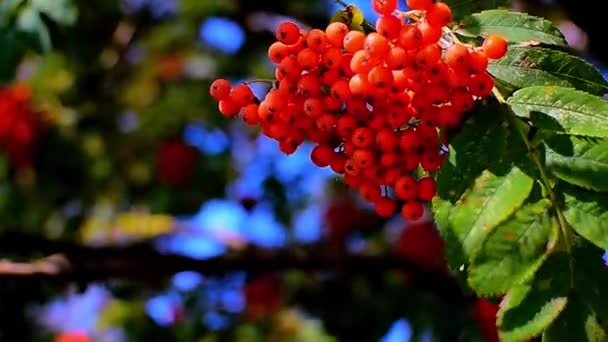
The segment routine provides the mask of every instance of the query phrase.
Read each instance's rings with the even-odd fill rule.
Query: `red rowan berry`
[[[399,138],[393,130],[389,128],[385,128],[380,130],[376,133],[376,145],[380,150],[387,151],[395,148],[399,143]]]
[[[381,155],[380,160],[380,165],[383,167],[387,168],[392,167],[396,165],[400,162],[400,155],[397,153],[393,151],[386,151]]]
[[[380,90],[388,92],[393,83],[393,75],[390,69],[380,65],[374,67],[370,70],[368,75],[368,79],[370,86],[374,87],[376,91]]]
[[[346,160],[349,158],[343,153],[334,153],[330,163],[330,168],[331,168],[333,172],[340,174],[344,173],[345,166]]]
[[[374,164],[375,162],[376,155],[375,154],[372,150],[368,149],[364,149],[360,148],[355,150],[352,155],[352,158],[354,162],[357,167],[363,169],[368,167]]]
[[[280,62],[277,68],[277,72],[279,76],[294,81],[298,79],[301,75],[302,70],[298,63],[296,56],[287,56]]]
[[[386,119],[388,123],[392,128],[397,129],[401,128],[404,125],[408,123],[412,116],[411,112],[410,107],[406,107],[398,105],[391,105],[388,110]]]
[[[417,25],[421,33],[422,39],[422,45],[426,45],[430,44],[437,43],[441,37],[442,33],[441,27],[433,26],[426,22],[424,22]]]
[[[230,94],[231,89],[231,85],[230,82],[224,79],[216,79],[211,83],[210,88],[210,94],[215,100],[219,101],[227,98]]]
[[[351,158],[350,158],[346,160],[345,165],[345,173],[348,174],[355,176],[359,175],[361,172],[361,171],[356,165],[353,159]]]
[[[298,85],[298,92],[305,97],[314,97],[322,95],[321,83],[318,77],[312,74],[303,74],[299,79],[297,83]]]
[[[429,67],[437,63],[440,59],[441,55],[441,51],[440,47],[436,44],[431,44],[422,48],[417,52],[415,57],[416,65],[425,68]]]
[[[329,113],[324,113],[317,118],[316,122],[317,126],[320,130],[328,132],[333,131],[335,126],[336,118],[335,116]]]
[[[406,0],[407,7],[410,9],[415,10],[426,10],[433,4],[433,0]]]
[[[333,148],[328,145],[317,145],[312,149],[311,154],[311,160],[316,166],[321,167],[328,167],[331,162],[333,158],[334,152]]]
[[[398,3],[397,0],[373,0],[372,3],[372,7],[375,12],[381,15],[388,15],[393,13],[397,8]]]
[[[269,91],[265,97],[264,101],[266,105],[268,110],[274,113],[276,113],[284,110],[287,105],[285,99],[286,94],[279,90],[274,89]]]
[[[348,102],[352,99],[353,95],[350,90],[349,87],[348,81],[343,79],[339,79],[331,86],[330,91],[331,96],[335,98],[339,99],[344,102]]]
[[[491,59],[499,59],[503,57],[506,53],[508,44],[504,37],[500,35],[496,34],[491,34],[487,36],[482,45],[482,49],[487,57]]]
[[[300,145],[289,138],[289,139],[279,142],[279,148],[284,154],[289,155],[293,154],[297,150]]]
[[[389,69],[394,70],[400,70],[404,68],[406,64],[409,60],[409,57],[406,50],[399,46],[393,46],[385,58],[386,65]]]
[[[359,187],[359,193],[361,197],[365,201],[369,203],[375,203],[381,196],[381,190],[380,185],[374,183],[369,181],[364,181]]]
[[[444,58],[446,64],[453,68],[462,69],[466,68],[469,64],[470,60],[470,53],[469,49],[465,46],[460,44],[454,44],[446,49]]]
[[[230,98],[239,106],[244,106],[253,102],[255,96],[249,86],[244,84],[235,86],[230,93]]]
[[[248,124],[249,125],[256,125],[260,123],[260,120],[258,114],[258,109],[259,105],[254,103],[251,103],[244,107],[241,111],[241,116],[244,122]]]
[[[452,12],[449,6],[442,2],[436,2],[427,7],[426,20],[430,25],[440,27],[448,25],[452,22]]]
[[[363,96],[367,94],[369,92],[370,88],[370,82],[368,81],[368,77],[365,75],[360,74],[356,74],[350,78],[349,83],[349,89],[352,94],[357,95]]]
[[[327,27],[325,31],[327,38],[328,42],[332,45],[337,48],[342,48],[344,44],[344,38],[349,31],[349,29],[347,25],[341,22],[331,22]]]
[[[488,59],[485,53],[481,51],[472,51],[469,55],[469,62],[468,67],[471,73],[479,73],[483,72],[487,69],[488,63]]]
[[[419,28],[414,25],[408,24],[404,24],[400,30],[399,36],[397,41],[397,45],[407,50],[412,50],[417,48],[421,46],[423,42],[423,35]]]
[[[268,52],[268,56],[271,61],[276,64],[278,64],[285,58],[290,55],[289,47],[286,45],[280,42],[275,42],[269,47]]]
[[[437,171],[442,164],[443,162],[443,156],[438,154],[437,151],[429,151],[431,150],[424,152],[421,156],[420,165],[427,171],[432,172]]]
[[[376,24],[376,31],[381,35],[390,40],[396,39],[399,35],[401,30],[402,20],[397,17],[393,15],[383,15],[377,19]]]
[[[322,58],[322,62],[324,66],[330,69],[336,68],[334,69],[340,68],[341,64],[343,55],[339,48],[333,47],[329,47],[331,48],[326,49],[321,58]]]
[[[366,127],[358,127],[353,133],[352,137],[352,141],[355,146],[359,148],[367,148],[372,146],[374,142],[374,134],[372,130]]]
[[[303,48],[297,55],[297,61],[300,67],[304,70],[310,71],[316,68],[320,63],[320,55],[316,52],[309,48]]]
[[[400,132],[399,141],[399,146],[404,152],[411,153],[415,152],[419,149],[420,145],[418,134],[413,130],[409,129]]]
[[[431,177],[425,177],[418,180],[417,195],[418,199],[425,201],[431,201],[436,194],[435,179]]]
[[[276,36],[277,40],[287,45],[291,45],[296,43],[300,37],[300,28],[295,23],[291,22],[282,22],[278,27],[276,31]]]
[[[415,201],[409,201],[404,204],[401,209],[401,214],[406,220],[411,221],[415,221],[419,219],[423,216],[424,212],[424,207],[422,203],[414,200]]]
[[[258,109],[258,116],[262,124],[266,123],[270,123],[274,121],[275,119],[275,114],[273,111],[269,110],[269,106],[265,100],[259,104]]]
[[[325,108],[323,101],[319,98],[313,97],[305,100],[303,104],[303,109],[304,113],[311,117],[315,118],[320,116],[323,112]]]
[[[300,30],[300,36],[295,44],[288,45],[289,51],[292,54],[297,55],[302,49],[306,48],[306,44],[307,32],[302,30]]]
[[[455,110],[452,105],[442,105],[438,110],[438,122],[439,126],[444,127],[449,129],[456,128],[460,124],[461,118],[461,112]]]
[[[336,132],[338,136],[344,139],[349,139],[357,127],[357,123],[356,119],[349,115],[340,115],[336,121]]]
[[[387,186],[392,186],[395,184],[396,180],[400,178],[403,174],[402,170],[398,167],[390,167],[385,171],[384,176],[384,184],[389,185]]]
[[[365,40],[365,44],[364,45],[365,49],[373,59],[373,57],[378,57],[378,58],[386,56],[390,49],[389,40],[388,42],[387,38],[376,32],[371,32],[373,33],[368,34]]]
[[[379,216],[384,217],[388,217],[392,216],[395,212],[397,208],[397,205],[395,201],[389,197],[386,197],[382,196],[375,201],[375,205],[374,207],[375,211]]]
[[[469,80],[468,87],[471,94],[475,96],[482,97],[488,96],[492,91],[494,84],[492,77],[486,72],[476,74],[472,75]]]
[[[329,95],[327,95],[323,97],[323,103],[326,110],[332,112],[337,112],[341,109],[343,104],[340,100],[333,97]]]
[[[343,40],[343,44],[344,48],[347,52],[354,53],[358,51],[363,49],[365,45],[366,37],[364,33],[359,31],[349,31],[345,36]]]
[[[280,142],[286,141],[289,137],[289,127],[286,125],[282,123],[276,122],[269,124],[268,131],[268,136]]]
[[[237,115],[241,109],[241,105],[240,107],[235,101],[230,98],[225,98],[227,99],[220,100],[218,104],[218,108],[220,112],[224,117],[231,118]]]
[[[344,182],[351,188],[358,188],[360,184],[364,181],[364,178],[357,175],[346,173],[344,175]]]
[[[395,183],[394,187],[395,193],[399,199],[406,201],[414,200],[417,195],[417,184],[415,179],[412,176],[406,175],[398,178]]]
[[[416,170],[420,164],[421,156],[418,152],[413,152],[411,153],[404,153],[400,159],[401,169],[408,172],[412,172]]]
[[[308,36],[306,42],[307,42],[307,46],[318,53],[322,53],[325,49],[329,43],[327,38],[325,32],[319,29],[313,29],[309,31]]]
[[[361,74],[365,75],[373,68],[377,61],[365,50],[360,50],[353,54],[353,56],[350,62],[350,67],[352,71],[356,74]]]
[[[453,88],[450,93],[450,101],[453,107],[457,110],[461,112],[466,112],[472,109],[474,101],[472,96],[466,88]]]

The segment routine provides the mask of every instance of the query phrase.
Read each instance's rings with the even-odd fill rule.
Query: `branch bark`
[[[255,273],[284,271],[294,269],[310,272],[332,272],[339,275],[365,274],[371,276],[377,276],[390,270],[403,272],[412,287],[431,292],[446,300],[453,301],[465,300],[464,295],[455,280],[447,272],[430,269],[413,259],[394,255],[378,254],[358,254],[332,251],[314,247],[296,247],[272,250],[251,247],[228,252],[222,256],[201,260],[176,255],[160,254],[150,243],[142,243],[126,247],[109,247],[97,248],[82,246],[70,242],[48,240],[41,237],[12,233],[0,235],[0,250],[16,252],[35,251],[50,256],[31,262],[0,261],[0,281],[9,279],[22,280],[35,280],[65,282],[84,282],[117,279],[124,279],[140,281],[151,281],[160,280],[182,271],[193,271],[209,276],[220,275],[235,271],[246,271]]]

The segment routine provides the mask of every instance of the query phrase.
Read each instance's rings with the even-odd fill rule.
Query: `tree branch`
[[[445,272],[429,269],[415,260],[394,255],[345,253],[310,247],[295,247],[283,249],[269,250],[251,247],[229,252],[222,256],[200,260],[174,255],[161,254],[153,248],[151,244],[144,243],[125,247],[110,247],[96,248],[77,245],[69,242],[48,240],[41,237],[12,233],[0,235],[0,250],[17,252],[34,251],[52,255],[34,262],[0,262],[0,281],[9,279],[24,280],[36,280],[66,282],[83,282],[114,279],[125,279],[143,281],[160,280],[182,271],[193,271],[209,276],[222,275],[233,271],[264,272],[274,272],[294,269],[311,272],[320,271],[341,274],[363,274],[375,276],[390,270],[403,272],[411,286],[434,294],[448,301],[461,301],[465,299],[461,289],[453,278]]]

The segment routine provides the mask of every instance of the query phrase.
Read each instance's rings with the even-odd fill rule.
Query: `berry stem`
[[[543,163],[537,150],[528,138],[527,132],[525,130],[522,126],[522,122],[517,120],[517,119],[512,112],[508,115],[506,115],[508,122],[518,131],[528,150],[532,160],[539,171],[540,179],[548,194],[557,217],[562,237],[561,241],[565,250],[568,254],[572,255],[572,232],[565,218],[561,208],[552,181]],[[495,86],[492,92],[495,97],[500,103],[505,104],[506,100],[497,88]],[[573,275],[574,267],[572,258],[570,258],[569,264],[571,275],[571,285],[573,285]]]
[[[273,85],[275,84],[276,80],[270,79],[255,79],[253,80],[247,81],[243,83],[243,84],[247,85],[257,83],[265,83]]]
[[[402,11],[398,10],[394,11],[395,15],[401,18],[406,18],[411,20],[415,22],[420,22],[423,16],[423,15],[422,11],[418,10]]]

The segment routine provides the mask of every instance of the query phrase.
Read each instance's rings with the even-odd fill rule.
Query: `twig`
[[[162,279],[182,271],[193,271],[210,276],[221,275],[235,271],[264,272],[276,272],[294,269],[311,272],[321,271],[339,274],[367,274],[376,276],[390,270],[404,272],[412,287],[428,291],[448,300],[463,300],[462,291],[453,278],[445,271],[430,269],[414,259],[401,257],[390,254],[359,254],[338,252],[316,247],[296,247],[273,250],[262,249],[253,247],[229,252],[223,256],[202,260],[174,255],[161,254],[148,244],[140,244],[135,246],[94,248],[81,246],[63,241],[53,241],[38,237],[12,233],[0,235],[0,251],[42,251],[46,253],[60,253],[60,256],[55,255],[30,263],[4,261],[0,265],[0,281],[10,279],[25,279],[66,282],[77,282],[116,279],[125,279],[145,281]]]

